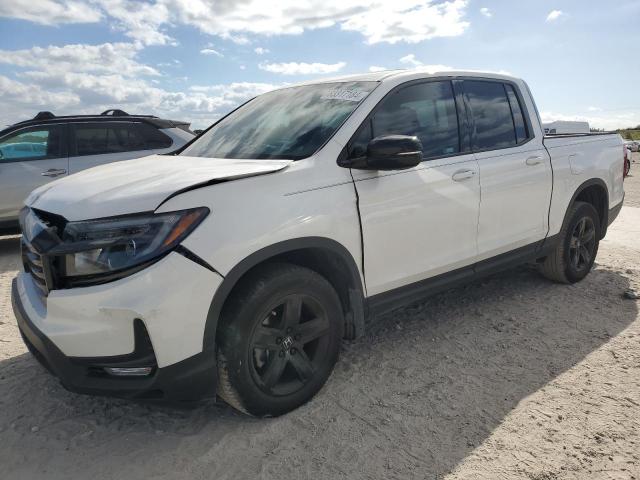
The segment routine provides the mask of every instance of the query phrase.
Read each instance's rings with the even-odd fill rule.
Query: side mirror
[[[423,146],[418,138],[414,136],[398,135],[388,135],[377,137],[371,140],[367,147],[366,164],[365,169],[376,170],[397,170],[408,169],[416,166],[421,163]]]

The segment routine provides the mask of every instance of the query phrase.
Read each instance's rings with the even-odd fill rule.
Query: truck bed
[[[550,156],[553,175],[553,189],[549,217],[549,236],[553,236],[560,231],[566,210],[571,201],[574,194],[583,183],[591,181],[595,178],[600,178],[608,193],[608,204],[606,208],[610,210],[621,203],[624,197],[623,184],[623,161],[622,140],[619,134],[608,132],[596,132],[585,134],[559,134],[545,135],[542,141]]]

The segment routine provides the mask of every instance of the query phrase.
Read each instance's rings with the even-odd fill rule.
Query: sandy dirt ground
[[[10,281],[19,267],[17,238],[0,239],[0,478],[5,479],[267,479],[512,479],[640,479],[640,302],[621,297],[625,290],[640,287],[640,164],[636,162],[634,176],[627,180],[627,205],[601,245],[595,270],[582,283],[571,286],[550,284],[530,268],[522,267],[434,297],[384,317],[363,339],[344,345],[340,362],[325,388],[311,402],[291,414],[276,419],[258,420],[242,416],[223,404],[211,401],[193,409],[176,409],[73,394],[64,390],[27,352],[20,339],[10,305]]]

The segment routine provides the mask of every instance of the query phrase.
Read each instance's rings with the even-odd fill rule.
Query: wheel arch
[[[270,262],[282,261],[309,268],[323,276],[332,284],[339,296],[345,313],[345,338],[354,339],[363,334],[365,313],[365,300],[363,284],[358,266],[347,248],[335,240],[323,237],[304,237],[280,242],[261,249],[249,255],[230,270],[214,294],[207,316],[203,341],[203,350],[215,348],[219,319],[226,302],[240,281],[254,269]]]
[[[576,201],[583,201],[594,206],[599,216],[601,233],[599,238],[604,238],[608,226],[609,204],[609,194],[607,185],[601,178],[592,178],[582,183],[575,191],[566,209],[563,221],[563,227],[569,221],[568,214],[572,207]]]

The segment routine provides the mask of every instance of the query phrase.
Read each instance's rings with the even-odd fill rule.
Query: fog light
[[[133,367],[119,368],[105,367],[104,370],[109,374],[115,376],[146,376],[151,374],[153,367]]]

